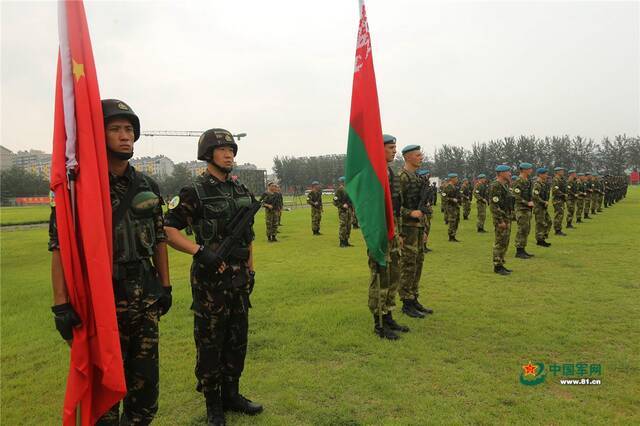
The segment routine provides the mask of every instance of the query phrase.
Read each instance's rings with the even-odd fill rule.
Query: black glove
[[[159,308],[160,316],[165,315],[170,309],[172,305],[172,286],[163,286],[162,288],[163,292],[162,296],[158,299],[157,303]]]
[[[216,271],[219,269],[223,262],[223,259],[215,254],[212,250],[202,245],[201,245],[198,251],[193,256],[194,260],[198,263],[206,267],[211,268]]]
[[[52,306],[51,310],[55,315],[54,319],[56,328],[64,340],[71,340],[73,336],[72,328],[81,325],[81,320],[73,309],[70,303],[61,304]]]
[[[248,286],[248,293],[251,294],[254,288],[255,282],[255,271],[249,271]]]

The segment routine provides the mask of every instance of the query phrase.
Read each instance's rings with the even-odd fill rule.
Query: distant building
[[[250,163],[246,163],[239,165],[235,165],[234,168],[236,170],[256,170],[259,168],[255,165]]]
[[[192,177],[195,177],[201,175],[205,171],[207,167],[207,163],[203,161],[194,161],[196,160],[188,162],[183,163],[179,163],[183,165],[184,165],[190,173]]]
[[[22,169],[30,173],[46,177],[48,179],[50,175],[51,161],[51,155],[39,150],[32,149],[28,151],[18,151],[15,155],[13,164],[17,167]]]
[[[252,193],[259,195],[265,191],[266,171],[261,169],[257,169],[257,166],[249,163],[241,165],[234,165],[231,175],[247,186]],[[191,162],[179,163],[186,167],[192,177],[199,176],[207,170],[207,163],[203,161],[189,161]]]
[[[164,177],[172,175],[175,166],[172,160],[162,154],[154,157],[141,157],[130,160],[130,162],[135,168],[135,169],[151,176]]]
[[[0,170],[4,170],[13,167],[15,160],[15,154],[10,150],[1,145],[0,146]]]

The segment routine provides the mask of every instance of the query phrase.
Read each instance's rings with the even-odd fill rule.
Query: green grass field
[[[51,209],[48,205],[39,205],[35,206],[13,207],[0,207],[0,225],[2,226],[24,224],[43,223],[49,220]]]
[[[633,188],[627,199],[568,233],[569,237],[551,237],[552,248],[527,247],[536,257],[530,260],[515,259],[513,246],[509,251],[507,266],[515,271],[509,278],[493,274],[491,262],[492,234],[476,234],[474,219],[461,222],[460,244],[449,244],[439,208],[435,215],[430,246],[435,250],[426,256],[421,286],[423,302],[436,312],[425,320],[413,320],[396,313],[396,318],[413,329],[398,342],[382,341],[372,333],[372,320],[366,305],[369,275],[361,232],[354,231],[352,248],[338,249],[336,208],[326,206],[320,238],[311,236],[309,210],[302,209],[284,213],[279,244],[266,243],[263,215],[258,216],[256,247],[257,284],[252,300],[249,352],[241,387],[248,397],[265,404],[265,413],[255,418],[228,414],[229,424],[398,425],[452,424],[640,424],[640,319],[638,259],[640,189]],[[8,425],[59,425],[68,361],[68,350],[53,327],[46,229],[1,232],[1,268],[2,394],[0,423]],[[174,307],[161,321],[161,396],[156,425],[193,425],[205,423],[204,398],[195,391],[193,338],[188,275],[189,256],[170,252]],[[523,364],[530,361],[551,364],[601,364],[600,386],[564,386],[549,371],[545,383],[529,387],[518,383]]]

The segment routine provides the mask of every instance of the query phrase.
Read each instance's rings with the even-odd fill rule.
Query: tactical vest
[[[235,181],[229,180],[225,182],[212,181],[210,177],[200,176],[193,185],[198,199],[202,207],[202,215],[193,221],[193,230],[198,244],[209,246],[219,244],[223,239],[231,233],[227,226],[241,208],[252,206],[252,196],[246,186]],[[245,248],[250,245],[252,237],[250,228],[241,246]]]
[[[160,203],[160,198],[154,191],[147,177],[141,174],[134,196],[123,218],[115,227],[113,231],[113,241],[114,253],[113,260],[114,264],[121,264],[141,261],[149,259],[154,253],[156,242],[156,225],[154,221],[154,212]]]
[[[403,195],[403,204],[405,208],[412,210],[417,210],[419,209],[421,190],[423,185],[421,180],[416,174],[403,169],[400,173],[400,175],[405,174],[408,178],[408,183],[405,189],[405,193]]]
[[[400,216],[401,207],[401,203],[400,184],[399,177],[395,175],[392,169],[388,166],[388,174],[390,189],[392,203],[393,209],[393,213],[396,218]]]

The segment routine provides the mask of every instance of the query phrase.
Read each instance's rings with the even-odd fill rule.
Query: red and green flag
[[[360,18],[356,50],[346,164],[346,189],[354,205],[358,219],[370,256],[380,265],[386,265],[385,256],[388,242],[394,236],[394,227],[392,206],[384,147],[370,36],[364,0],[359,0]]]

